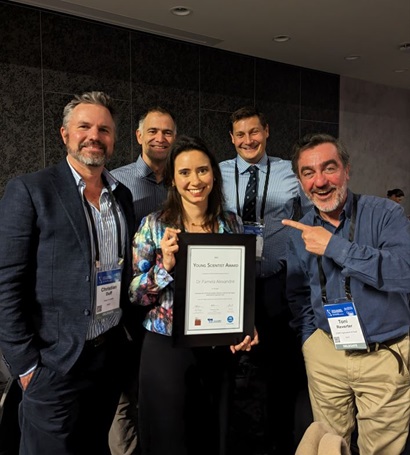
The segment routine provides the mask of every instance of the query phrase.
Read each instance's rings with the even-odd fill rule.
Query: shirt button
[[[90,314],[90,310],[86,309],[84,311],[84,315],[89,316]]]

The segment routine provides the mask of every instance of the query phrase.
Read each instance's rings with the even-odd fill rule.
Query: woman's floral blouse
[[[161,212],[154,212],[145,217],[141,222],[140,226],[133,239],[133,264],[134,276],[129,289],[130,300],[139,305],[147,307],[147,313],[143,323],[144,327],[150,331],[170,336],[172,332],[173,310],[174,289],[172,272],[168,272],[164,269],[160,244],[166,227],[171,227],[162,222],[159,218]],[[218,218],[218,233],[243,233],[243,227],[241,219],[232,212],[225,212],[225,222]]]

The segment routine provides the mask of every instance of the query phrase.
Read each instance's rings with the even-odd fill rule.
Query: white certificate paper
[[[202,334],[232,333],[243,331],[245,262],[245,246],[237,245],[217,245],[213,246],[207,245],[189,245],[187,249],[187,277],[186,290],[185,335]]]

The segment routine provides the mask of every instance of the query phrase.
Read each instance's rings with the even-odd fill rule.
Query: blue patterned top
[[[162,260],[163,256],[160,246],[166,227],[172,227],[159,220],[161,212],[159,211],[150,214],[143,219],[140,226],[133,239],[133,264],[134,276],[130,286],[129,293],[131,302],[144,306],[153,306],[148,312],[143,322],[144,327],[150,331],[168,336],[172,335],[173,309],[174,290],[173,285],[173,276],[164,268]],[[243,233],[243,227],[241,219],[232,212],[224,212],[226,222],[218,218],[218,233]]]

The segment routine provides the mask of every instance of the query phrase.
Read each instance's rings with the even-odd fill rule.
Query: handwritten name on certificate
[[[237,332],[243,330],[244,316],[245,247],[236,245],[219,245],[215,246],[203,245],[189,245],[187,253],[187,278],[186,297],[185,334],[204,334]]]

